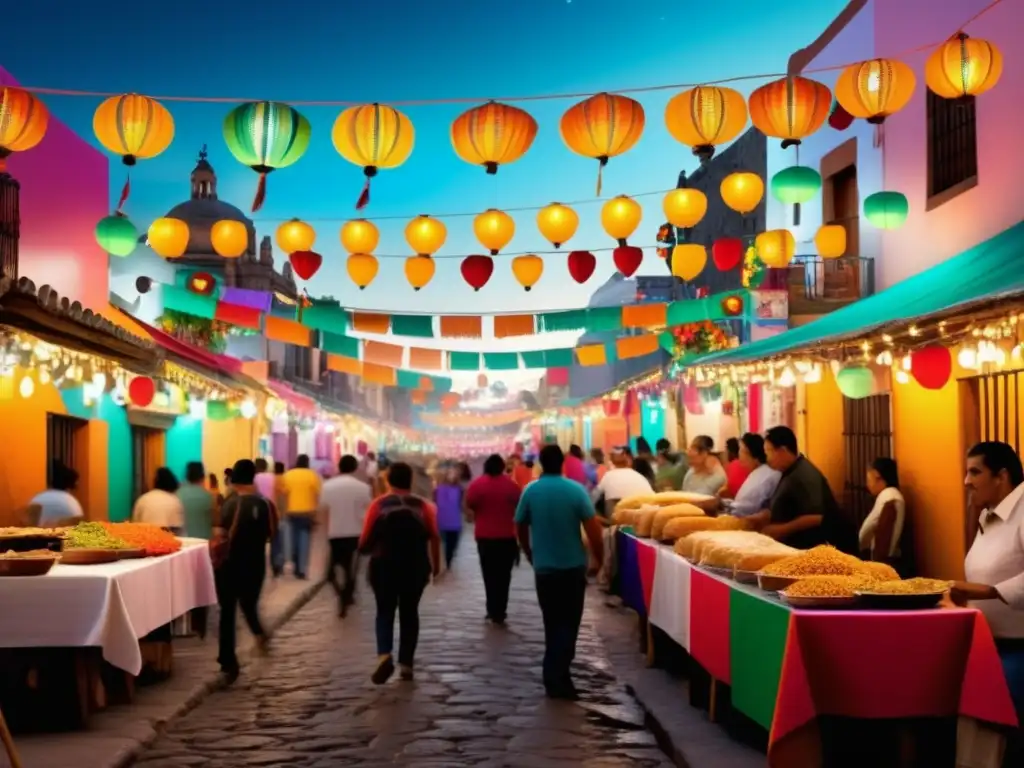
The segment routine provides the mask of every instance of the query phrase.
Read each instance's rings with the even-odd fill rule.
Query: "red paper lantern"
[[[596,258],[590,251],[574,250],[568,256],[568,269],[571,276],[577,283],[582,284],[586,282],[592,275],[596,267]]]
[[[622,403],[620,399],[604,399],[602,402],[604,412],[606,417],[614,417],[620,415]]]
[[[940,345],[932,345],[916,351],[911,354],[911,372],[916,381],[924,388],[934,390],[942,389],[950,379],[952,371],[952,357],[948,348]]]
[[[733,269],[741,263],[744,255],[744,242],[739,238],[725,237],[715,241],[712,246],[712,259],[717,269],[724,272]]]
[[[322,263],[322,256],[314,251],[297,251],[289,255],[290,262],[296,274],[303,280],[308,280],[316,274]]]
[[[155,397],[156,389],[155,383],[151,378],[143,376],[138,376],[131,380],[128,389],[129,399],[133,405],[144,408],[150,405]]]
[[[852,125],[854,119],[836,100],[832,111],[828,119],[828,123],[830,127],[838,131],[844,131]]]
[[[636,246],[620,245],[613,250],[613,261],[620,272],[627,278],[632,276],[642,263],[643,255],[642,249]]]
[[[489,280],[493,273],[494,267],[494,263],[491,257],[483,255],[469,255],[461,262],[461,271],[464,281],[476,291],[479,291]]]

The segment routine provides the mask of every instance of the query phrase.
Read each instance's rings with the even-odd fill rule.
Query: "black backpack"
[[[380,501],[379,512],[362,549],[362,553],[368,555],[380,565],[412,574],[428,574],[430,569],[428,550],[430,536],[426,521],[426,511],[423,500],[417,496],[392,494]]]

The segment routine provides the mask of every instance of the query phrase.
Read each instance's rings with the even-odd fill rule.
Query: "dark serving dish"
[[[861,607],[876,610],[922,610],[935,608],[941,600],[944,593],[908,594],[884,594],[865,592],[856,592]]]
[[[56,535],[34,534],[23,535],[0,536],[0,552],[12,551],[19,552],[25,552],[37,550],[47,550],[57,553],[61,552],[63,541],[62,537]]]

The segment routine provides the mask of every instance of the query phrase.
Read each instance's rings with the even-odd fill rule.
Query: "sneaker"
[[[409,665],[401,664],[400,667],[400,679],[404,681],[412,681],[414,677],[413,667]]]
[[[371,676],[371,681],[376,685],[382,685],[388,681],[395,672],[395,665],[392,656],[390,655],[381,656],[375,670]]]

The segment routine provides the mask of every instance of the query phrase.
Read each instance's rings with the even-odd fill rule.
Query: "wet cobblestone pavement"
[[[422,626],[414,683],[395,680],[379,688],[368,681],[375,660],[372,593],[361,582],[356,606],[345,619],[338,618],[335,593],[328,587],[277,634],[271,656],[247,667],[233,688],[213,694],[201,706],[173,725],[133,764],[138,768],[243,768],[247,766],[285,766],[297,768],[366,768],[395,765],[411,768],[458,768],[465,765],[516,768],[608,767],[669,768],[671,764],[644,725],[642,712],[615,679],[591,625],[590,606],[584,619],[574,675],[583,698],[578,704],[545,700],[538,669],[543,647],[542,624],[527,563],[515,571],[507,629],[485,624],[483,590],[473,542],[467,540],[452,572],[427,589],[421,607]]]

